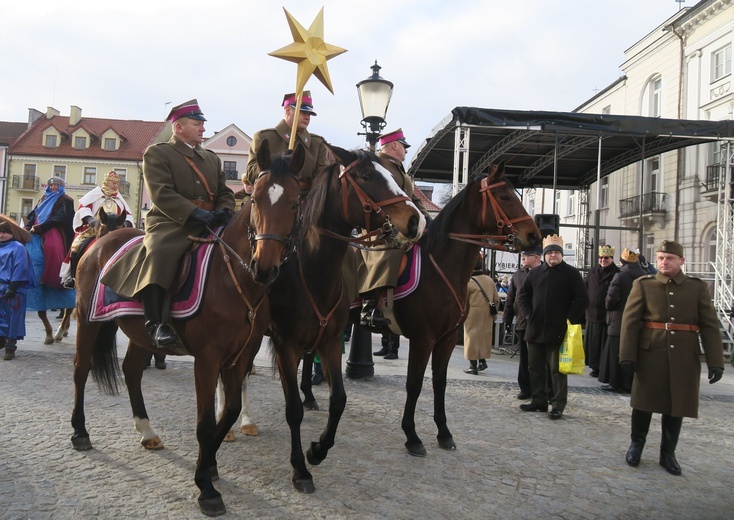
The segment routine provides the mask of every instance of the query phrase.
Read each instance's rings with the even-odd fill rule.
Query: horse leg
[[[84,401],[85,387],[91,368],[92,350],[97,333],[100,328],[99,324],[81,324],[76,337],[76,352],[74,362],[73,378],[75,390],[74,404],[71,421],[74,432],[71,438],[74,449],[81,451],[93,449],[85,425]]]
[[[62,320],[54,336],[54,340],[59,343],[63,338],[68,336],[68,331],[70,327],[70,321],[74,308],[66,308],[63,315]]]
[[[415,427],[415,412],[418,398],[421,392],[423,383],[424,376],[430,354],[430,349],[421,347],[418,343],[411,339],[410,344],[407,379],[406,386],[407,396],[401,426],[407,438],[405,445],[410,455],[421,457],[426,456],[426,450],[416,432]]]
[[[219,376],[216,390],[215,401],[217,424],[217,430],[214,437],[221,443],[222,441],[231,442],[234,440],[234,433],[232,427],[239,417],[242,406],[242,399],[241,390],[246,376],[242,374],[242,370],[235,367],[221,370]],[[213,470],[213,478],[217,478],[216,467]],[[224,434],[219,438],[221,429],[224,429]]]
[[[224,413],[225,399],[225,392],[222,380],[221,372],[217,380],[217,384],[215,392],[215,416],[218,423],[221,422]],[[230,428],[224,438],[224,442],[234,442],[235,438],[234,431]]]
[[[53,331],[51,326],[47,317],[47,312],[44,310],[38,312],[38,316],[42,322],[46,335],[44,342],[45,345],[49,345],[54,343]]]
[[[286,418],[291,434],[291,444],[290,461],[293,468],[292,482],[296,490],[305,493],[313,493],[315,489],[312,476],[306,467],[304,455],[302,449],[300,429],[304,413],[303,405],[300,399],[297,376],[297,367],[301,351],[293,345],[276,345],[276,359],[286,402]]]
[[[241,399],[242,405],[241,418],[241,432],[248,436],[257,436],[259,432],[256,424],[251,418],[248,395],[249,381],[251,372],[244,377],[242,382]]]
[[[437,343],[434,347],[432,355],[432,375],[434,395],[434,420],[438,429],[437,439],[440,448],[447,450],[455,450],[456,446],[447,425],[445,406],[445,397],[447,378],[447,369],[451,355],[456,344],[455,340],[456,334],[447,334],[444,338]]]
[[[220,493],[214,488],[212,481],[215,476],[211,473],[216,470],[216,453],[226,433],[225,429],[220,431],[217,439],[217,427],[215,411],[215,403],[216,383],[219,373],[219,367],[215,364],[222,361],[215,356],[210,359],[200,355],[196,360],[195,367],[195,381],[197,400],[197,426],[196,430],[199,450],[195,473],[195,482],[200,491],[198,500],[201,511],[208,516],[218,516],[225,513],[226,509]],[[225,401],[227,389],[227,378],[223,376],[223,382],[225,386]],[[224,417],[229,420],[227,412]],[[235,416],[232,422],[236,420]]]
[[[164,444],[158,435],[151,426],[145,406],[142,391],[141,381],[147,355],[147,350],[131,341],[129,341],[127,352],[123,361],[122,367],[132,409],[135,429],[142,434],[141,445],[148,450],[159,450],[164,448]]]
[[[307,458],[310,464],[317,465],[326,458],[328,451],[334,444],[336,432],[339,422],[345,408],[347,397],[344,389],[341,368],[341,341],[339,335],[320,351],[322,365],[330,388],[329,413],[327,424],[319,439],[318,443],[313,442],[307,452]]]
[[[312,378],[313,362],[315,354],[313,353],[308,353],[303,355],[302,375],[300,388],[304,395],[303,404],[304,408],[310,410],[319,410],[319,407],[312,392],[312,384],[311,382]]]

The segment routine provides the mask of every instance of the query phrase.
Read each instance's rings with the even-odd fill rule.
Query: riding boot
[[[380,350],[373,352],[374,357],[375,356],[383,356],[387,355],[389,351],[388,344],[389,340],[389,336],[387,334],[383,334],[381,337],[381,344],[382,346]]]
[[[143,305],[145,320],[145,326],[153,342],[157,348],[166,348],[182,346],[181,342],[172,326],[168,323],[162,322],[162,313],[166,290],[162,287],[156,284],[148,284],[141,292],[141,301]]]
[[[675,417],[667,415],[662,415],[662,434],[660,454],[660,458],[659,463],[671,474],[677,476],[681,475],[681,469],[675,457],[675,453],[682,425],[683,417]]]
[[[387,335],[387,339],[388,353],[384,357],[384,359],[389,360],[394,359],[398,359],[399,336],[391,333]]]
[[[470,366],[469,368],[464,370],[464,373],[475,375],[478,375],[478,364],[477,360],[470,360]]]
[[[75,276],[80,255],[78,250],[77,252],[72,251],[70,254],[69,261],[70,268],[67,277],[61,282],[62,286],[66,289],[75,289]]]
[[[652,416],[652,413],[639,410],[633,408],[631,419],[631,444],[626,455],[626,462],[631,466],[635,467],[639,465],[641,456],[649,429]]]
[[[385,318],[378,307],[378,298],[381,288],[378,288],[365,293],[363,300],[363,305],[360,316],[360,324],[364,326],[379,328],[386,327],[391,323],[389,319]]]

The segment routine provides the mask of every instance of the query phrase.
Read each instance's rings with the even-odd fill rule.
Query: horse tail
[[[101,326],[94,343],[92,354],[92,375],[99,388],[104,394],[111,395],[119,395],[118,381],[120,374],[120,369],[117,355],[116,334],[119,326],[114,322],[105,322]]]

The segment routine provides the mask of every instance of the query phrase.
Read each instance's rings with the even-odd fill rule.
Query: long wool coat
[[[470,360],[487,359],[491,358],[491,350],[493,343],[493,329],[496,316],[491,315],[489,302],[494,303],[496,309],[499,309],[499,296],[494,283],[489,276],[482,274],[472,276],[468,283],[467,289],[469,305],[467,316],[464,325],[464,358]],[[472,280],[477,280],[489,299],[488,303],[477,284]]]
[[[699,279],[689,277],[682,272],[672,279],[661,274],[649,275],[634,281],[623,315],[620,343],[620,361],[636,361],[637,370],[633,384],[630,405],[635,409],[679,417],[698,417],[700,372],[701,368],[699,342],[700,337],[708,367],[724,367],[722,339],[717,316],[706,283]],[[672,331],[644,328],[643,321],[698,325],[699,333],[685,331]]]
[[[146,216],[146,234],[143,241],[143,247],[137,250],[137,254],[126,254],[102,278],[103,283],[127,298],[132,298],[143,288],[152,282],[169,290],[177,273],[180,260],[192,244],[187,235],[200,235],[204,230],[204,225],[189,221],[189,217],[197,206],[191,201],[198,199],[205,201],[209,199],[206,189],[194,170],[183,157],[188,156],[202,173],[214,195],[214,210],[225,209],[234,210],[234,194],[226,184],[226,177],[222,169],[220,160],[216,154],[198,145],[193,149],[174,136],[168,142],[150,146],[145,152],[143,160],[143,174],[147,190],[154,204]]]

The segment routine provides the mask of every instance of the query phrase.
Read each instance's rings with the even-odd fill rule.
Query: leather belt
[[[696,325],[686,324],[681,324],[669,322],[657,322],[645,321],[643,323],[643,327],[653,329],[661,329],[671,331],[681,331],[698,332],[700,328]]]
[[[198,207],[205,210],[212,211],[214,208],[214,203],[209,201],[205,201],[200,199],[189,199],[190,201]]]

